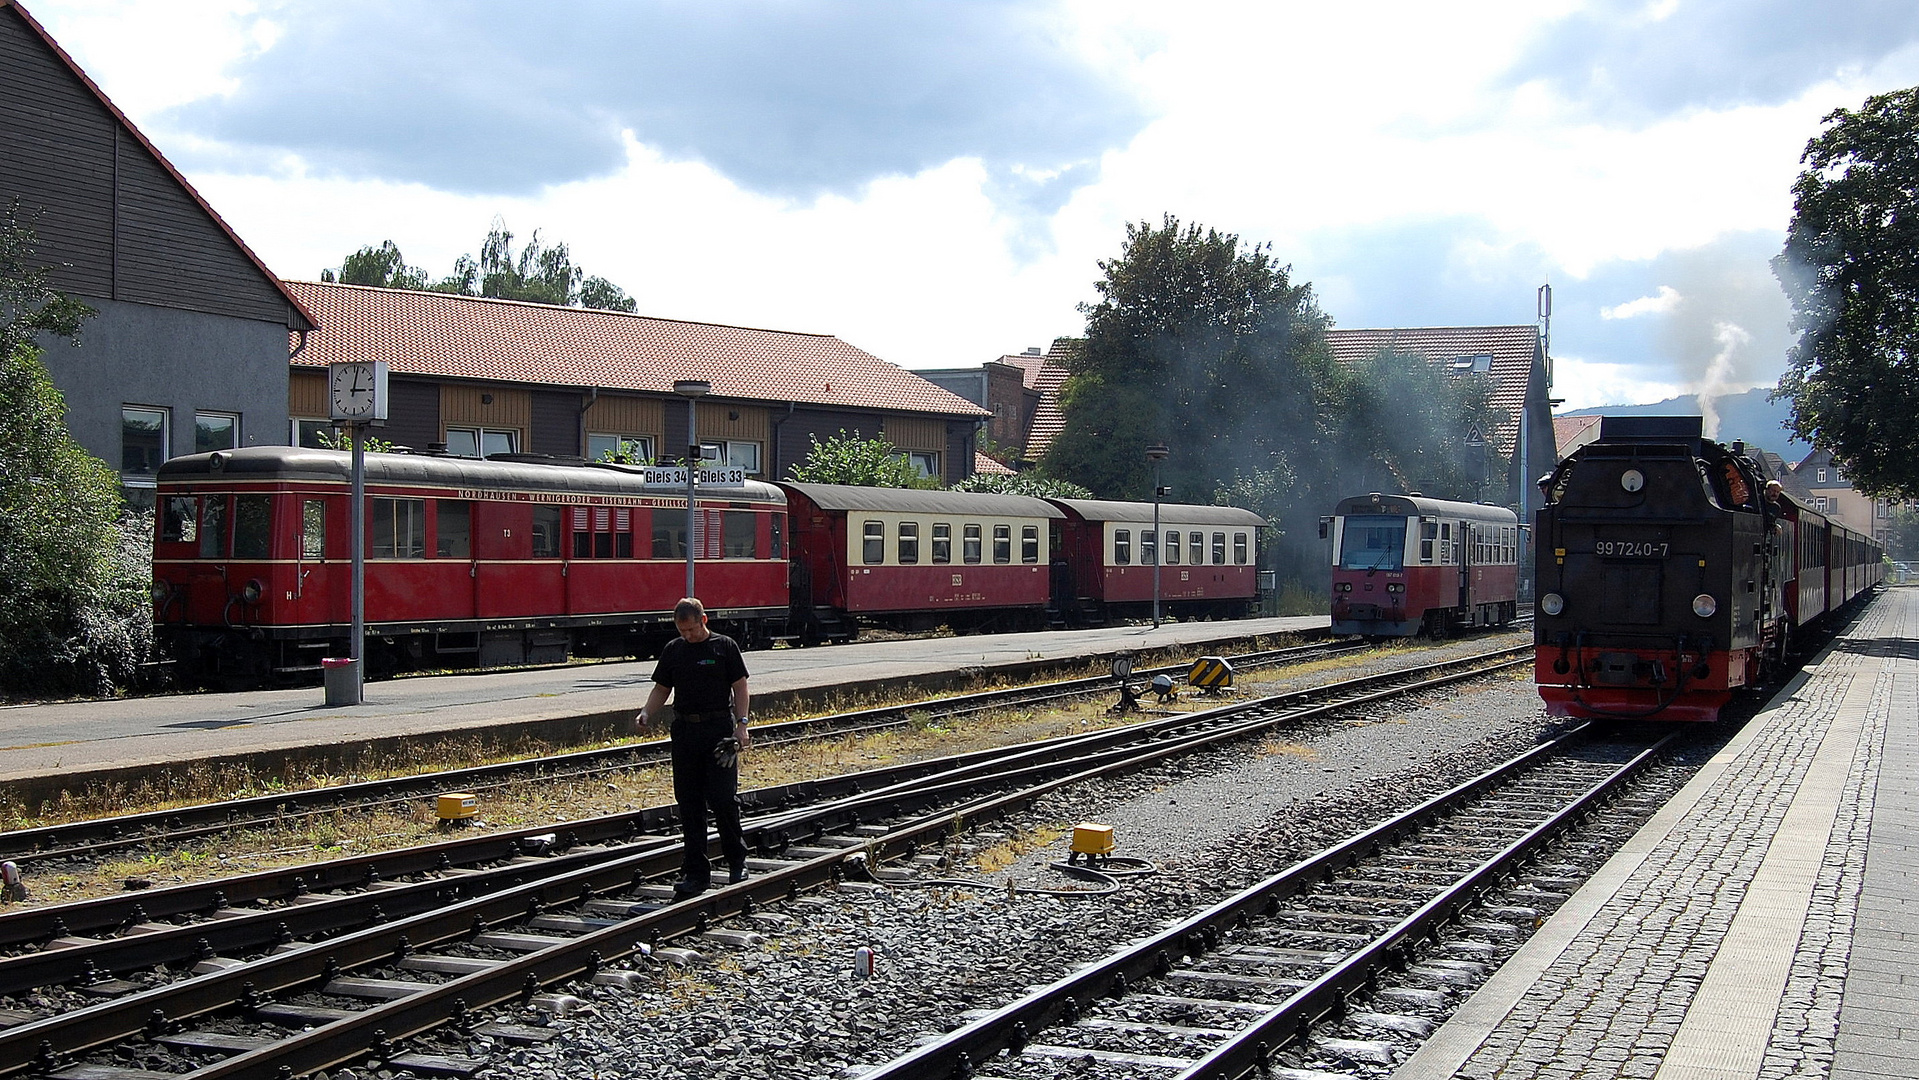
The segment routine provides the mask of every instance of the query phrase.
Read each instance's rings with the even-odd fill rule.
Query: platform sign
[[[747,482],[747,474],[742,466],[702,466],[697,471],[695,482],[697,488],[732,489],[743,488]],[[687,468],[683,466],[647,466],[640,469],[642,486],[649,488],[665,488],[683,492],[687,484]]]

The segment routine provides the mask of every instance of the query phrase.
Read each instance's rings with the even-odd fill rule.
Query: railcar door
[[[1477,525],[1461,521],[1455,531],[1455,542],[1458,546],[1458,594],[1457,607],[1463,620],[1470,624],[1472,611],[1472,571],[1475,564],[1475,545],[1478,535]]]

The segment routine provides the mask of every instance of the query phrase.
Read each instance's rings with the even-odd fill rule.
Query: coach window
[[[724,512],[722,520],[722,553],[725,558],[752,558],[756,556],[757,540],[757,515],[748,510],[730,510]]]
[[[173,496],[166,499],[162,507],[159,540],[163,542],[196,542],[199,534],[199,499],[191,496]]]
[[[951,523],[939,522],[931,525],[931,563],[936,564],[951,564]]]
[[[1114,565],[1129,565],[1131,560],[1131,531],[1126,529],[1115,529],[1114,534]]]
[[[917,564],[919,560],[919,524],[914,522],[899,522],[897,532],[898,550],[897,555],[899,563],[903,565]]]
[[[993,526],[993,563],[998,564],[1009,564],[1012,558],[1011,531],[1010,525],[999,524]]]
[[[471,504],[465,501],[451,500],[437,500],[436,540],[435,547],[436,557],[466,559],[471,557]]]
[[[425,499],[374,498],[372,520],[373,527],[372,558],[422,558],[425,553]]]
[[[866,521],[863,525],[862,561],[867,565],[884,563],[884,524],[879,521]]]
[[[271,495],[238,495],[235,500],[233,557],[240,559],[267,559],[270,554],[271,522]]]
[[[1038,527],[1034,525],[1023,525],[1021,531],[1021,562],[1028,564],[1038,563],[1039,559],[1039,548]]]
[[[562,556],[562,507],[549,505],[532,506],[532,529],[530,541],[531,548],[530,555],[536,558],[556,558]]]
[[[1211,547],[1211,562],[1216,565],[1223,565],[1226,561],[1226,534],[1222,532],[1216,532],[1212,534]]]
[[[1248,561],[1249,555],[1247,534],[1242,532],[1234,532],[1233,537],[1233,560],[1235,565],[1245,565]]]
[[[325,558],[325,501],[318,499],[302,500],[301,532],[300,543],[301,558],[319,560]]]
[[[1177,531],[1166,531],[1165,536],[1165,556],[1166,565],[1179,565],[1181,561],[1181,534]]]
[[[963,526],[962,550],[963,562],[967,564],[979,564],[982,560],[982,527],[978,524],[967,524]]]
[[[1158,559],[1157,534],[1150,530],[1140,530],[1140,564],[1145,565],[1157,565]]]

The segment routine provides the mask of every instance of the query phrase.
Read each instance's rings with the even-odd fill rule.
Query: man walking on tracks
[[[748,674],[738,645],[729,637],[709,631],[702,602],[691,597],[679,600],[673,616],[680,636],[663,647],[652,679],[655,684],[638,718],[643,728],[664,707],[671,691],[675,715],[671,729],[674,792],[678,806],[684,849],[682,878],[673,886],[676,900],[698,895],[710,888],[711,868],[707,854],[706,823],[708,808],[712,811],[733,884],[745,880],[747,853],[739,817],[737,756],[750,745]]]

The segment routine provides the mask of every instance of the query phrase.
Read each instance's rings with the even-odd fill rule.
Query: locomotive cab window
[[[466,559],[471,558],[471,502],[457,500],[437,500],[435,535],[435,557]]]
[[[1398,570],[1403,568],[1406,518],[1386,515],[1353,515],[1347,517],[1343,531],[1339,567],[1349,570]]]
[[[1028,564],[1038,563],[1039,559],[1039,550],[1038,527],[1034,525],[1023,525],[1021,529],[1021,562]]]
[[[375,558],[423,558],[425,554],[425,499],[374,498],[372,520],[373,535],[371,555]],[[536,508],[536,521],[539,509],[558,509],[554,508]]]
[[[914,522],[900,522],[897,528],[898,562],[903,565],[916,565],[919,561],[919,524]]]
[[[884,563],[884,523],[879,521],[865,521],[863,527],[862,562],[870,565]]]
[[[1131,530],[1119,529],[1114,531],[1114,565],[1129,565],[1131,561]]]
[[[978,564],[982,562],[982,527],[978,524],[966,524],[963,528],[963,561],[967,564]]]
[[[951,564],[951,524],[939,521],[931,526],[931,562],[935,564]]]
[[[1010,564],[1012,560],[1011,526],[1003,524],[993,525],[993,563],[998,564]]]

